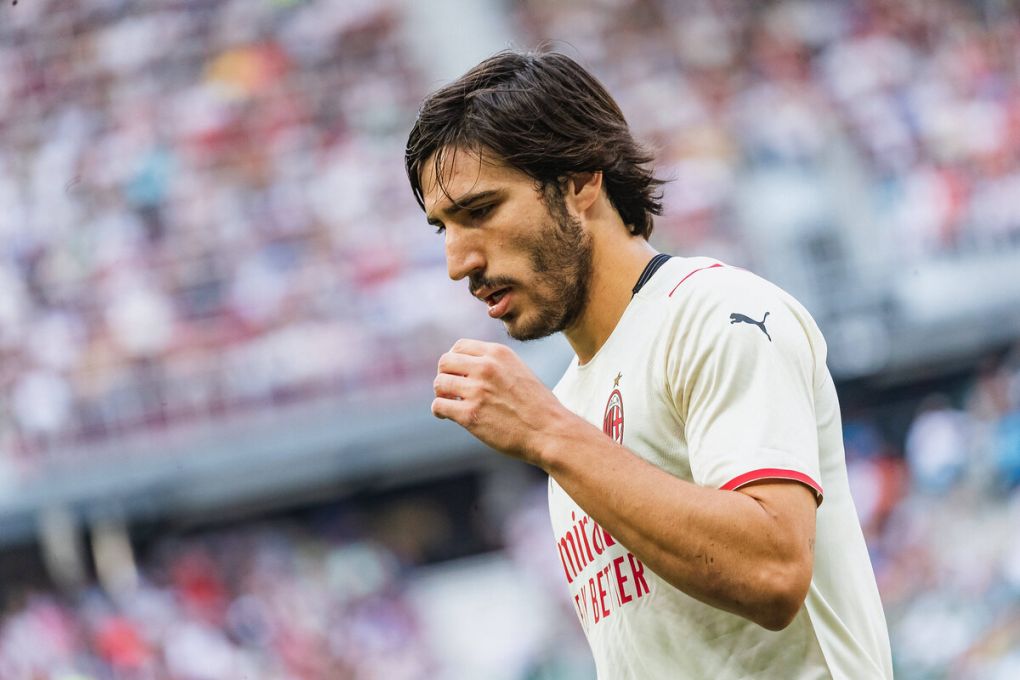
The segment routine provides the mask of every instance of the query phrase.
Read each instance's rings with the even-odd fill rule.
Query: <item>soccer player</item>
[[[549,507],[565,580],[603,680],[892,678],[891,657],[883,610],[848,486],[838,405],[822,336],[806,310],[786,292],[749,272],[704,257],[673,257],[655,252],[647,240],[661,205],[649,155],[636,144],[616,103],[596,79],[565,55],[505,52],[486,60],[424,101],[407,143],[406,166],[414,194],[444,240],[449,277],[463,280],[515,339],[526,340],[563,332],[577,356],[552,392],[505,345],[462,338],[439,359],[432,413],[460,424],[487,446],[541,468],[549,474]]]

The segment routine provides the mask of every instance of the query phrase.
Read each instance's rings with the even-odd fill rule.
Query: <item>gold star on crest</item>
[[[614,380],[614,388],[618,388],[619,387],[619,383],[622,378],[622,373],[623,372],[619,373],[618,374]]]

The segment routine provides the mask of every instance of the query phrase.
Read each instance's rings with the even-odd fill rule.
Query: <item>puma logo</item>
[[[742,323],[746,323],[758,326],[771,342],[771,337],[765,326],[765,320],[770,312],[766,312],[763,318],[760,322],[753,319],[743,314],[737,313],[730,313],[731,324]]]

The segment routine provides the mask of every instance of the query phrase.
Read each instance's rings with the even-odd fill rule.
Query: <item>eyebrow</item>
[[[456,199],[451,199],[451,207],[437,211],[440,216],[444,214],[449,215],[456,213],[469,208],[478,203],[493,198],[501,193],[497,190],[486,190],[474,194],[470,193],[462,196]],[[436,215],[427,215],[427,221],[430,225],[437,226],[442,226],[442,223]]]

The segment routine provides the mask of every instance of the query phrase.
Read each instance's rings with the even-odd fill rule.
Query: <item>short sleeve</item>
[[[673,401],[683,421],[693,480],[701,485],[730,490],[764,479],[791,479],[813,488],[820,503],[822,496],[814,390],[817,350],[825,351],[821,336],[807,312],[788,294],[748,272],[729,270],[698,278],[698,285],[687,288],[667,369]]]

